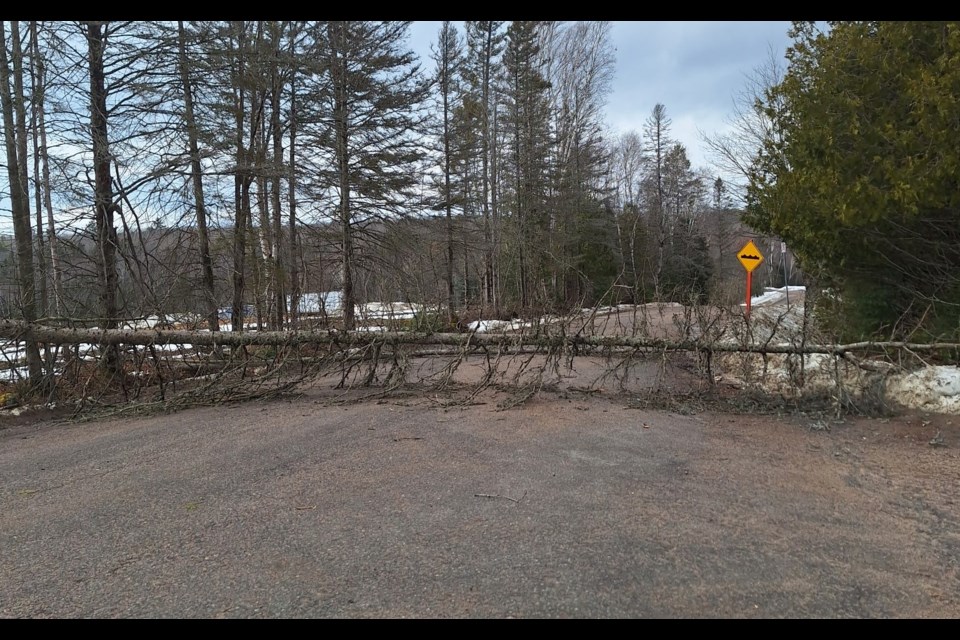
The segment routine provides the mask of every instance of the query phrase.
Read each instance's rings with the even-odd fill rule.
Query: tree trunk
[[[273,247],[272,226],[269,208],[269,198],[268,181],[263,172],[266,168],[268,163],[266,141],[266,129],[262,130],[255,155],[259,169],[257,180],[257,200],[259,216],[259,237],[260,255],[258,273],[259,284],[256,289],[258,293],[257,301],[258,329],[263,329],[269,321],[271,324],[274,316],[273,307],[274,275],[273,264],[274,260]],[[251,233],[256,233],[256,229],[251,228]],[[262,99],[266,99],[265,94]]]
[[[26,140],[21,146],[16,139],[18,132],[25,137],[25,131],[14,125],[14,101],[11,95],[4,23],[0,20],[0,99],[2,105],[7,161],[7,169],[17,257],[17,280],[24,321],[32,322],[36,319],[32,232],[26,171]],[[31,385],[38,385],[42,378],[42,363],[37,342],[28,340],[25,344],[29,380]],[[20,46],[14,46],[14,73],[22,72],[22,61],[16,59]],[[14,40],[19,40],[18,23],[14,20],[11,35]],[[24,154],[18,158],[18,147],[22,147]],[[18,112],[22,109],[22,98]],[[19,81],[22,90],[22,76]]]
[[[296,136],[296,89],[295,84],[296,72],[292,69],[290,84],[289,144],[288,193],[289,221],[289,250],[290,272],[290,329],[297,330],[299,323],[299,314],[300,288],[298,267],[299,263],[299,257],[296,222],[296,196],[295,192],[296,180],[295,146]]]
[[[526,311],[528,306],[527,267],[525,256],[526,232],[525,188],[524,183],[525,178],[523,174],[524,169],[523,154],[521,147],[521,113],[519,104],[521,99],[519,80],[519,74],[515,78],[514,95],[514,125],[513,129],[514,145],[514,158],[516,209],[515,214],[517,221],[518,235],[517,240],[518,262],[518,285],[521,309]]]
[[[498,154],[494,151],[490,156],[490,210],[492,227],[491,232],[492,246],[491,269],[494,316],[499,318],[500,312],[501,298],[499,254],[501,238],[500,218],[498,204],[499,182],[499,171]],[[491,152],[496,147],[499,136],[497,96],[492,100],[493,112],[491,139]]]
[[[334,114],[336,145],[336,160],[338,168],[338,185],[340,192],[341,260],[342,295],[342,306],[344,329],[351,330],[355,328],[355,300],[352,267],[352,236],[350,200],[349,151],[349,127],[346,94],[345,27],[341,22],[328,26],[331,45],[331,71],[334,88]]]
[[[234,195],[235,213],[233,247],[233,269],[232,273],[233,295],[231,315],[232,332],[243,332],[244,311],[246,246],[247,220],[250,211],[249,194],[251,169],[247,150],[244,145],[245,92],[243,86],[246,73],[245,62],[246,49],[245,24],[240,21],[233,25],[237,31],[237,47],[235,69],[233,76],[236,137],[236,166],[234,180]]]
[[[270,320],[277,331],[283,328],[286,311],[286,298],[284,288],[285,277],[281,249],[283,242],[283,226],[281,208],[281,178],[283,171],[283,150],[280,114],[281,109],[280,100],[282,85],[279,73],[277,57],[280,51],[279,28],[274,24],[273,53],[274,51],[271,78],[271,124],[273,143],[273,167],[271,185],[271,198],[273,218],[273,239],[271,271],[275,301],[274,306],[274,317]]]
[[[43,186],[39,177],[41,173],[41,161],[38,120],[37,96],[42,94],[42,90],[38,90],[38,82],[35,53],[37,49],[34,42],[36,37],[35,21],[31,21],[30,25],[31,51],[29,66],[30,81],[32,93],[30,115],[30,124],[33,159],[34,191],[34,208],[36,215],[37,262],[39,283],[39,293],[37,303],[37,312],[40,317],[45,317],[47,313],[48,296],[47,283],[48,276],[45,258],[43,212]],[[21,46],[17,37],[14,43],[14,59],[22,58]],[[21,105],[24,105],[22,84],[15,90]],[[45,353],[45,360],[50,363],[50,354],[48,348]]]
[[[763,341],[749,343],[700,341],[691,339],[676,340],[648,337],[589,335],[551,335],[527,333],[517,336],[480,333],[371,332],[359,331],[346,334],[338,330],[327,331],[279,332],[271,331],[238,333],[173,330],[122,330],[76,329],[44,326],[17,320],[0,319],[0,338],[68,344],[98,343],[112,345],[143,345],[188,344],[204,346],[234,346],[257,345],[291,346],[325,344],[338,344],[342,346],[385,345],[438,345],[454,347],[494,347],[503,354],[522,347],[532,347],[582,351],[583,346],[600,349],[625,348],[631,350],[648,349],[658,352],[687,350],[720,353],[786,354],[827,354],[835,356],[848,356],[856,352],[901,349],[920,352],[955,351],[960,348],[960,342],[914,343],[899,341],[865,341],[842,344],[773,344]]]
[[[184,117],[187,130],[189,148],[191,159],[191,175],[196,212],[200,260],[202,270],[203,286],[206,302],[208,327],[212,331],[219,331],[219,321],[212,263],[207,226],[207,217],[205,205],[196,121],[194,115],[192,87],[186,52],[186,39],[183,21],[178,21],[179,64],[184,96]]]
[[[101,291],[101,326],[106,329],[115,329],[119,319],[117,300],[118,278],[116,267],[116,253],[117,237],[114,225],[114,213],[116,209],[112,188],[107,113],[107,91],[105,86],[104,55],[105,42],[104,23],[88,22],[87,27],[91,108],[91,126],[95,181],[95,203],[97,246],[99,254],[99,272]],[[110,372],[119,372],[120,366],[119,353],[115,345],[104,345],[102,365]]]
[[[450,114],[451,69],[450,61],[451,37],[448,30],[449,24],[445,23],[441,43],[441,91],[443,115],[444,187],[444,202],[446,218],[446,235],[447,245],[446,249],[447,311],[448,321],[452,322],[454,309],[456,305],[453,276],[454,266],[451,177]]]
[[[42,186],[43,198],[43,205],[47,218],[47,235],[51,264],[55,310],[58,316],[64,316],[63,302],[62,269],[55,223],[53,213],[45,120],[45,100],[46,74],[45,63],[39,49],[36,21],[30,21],[32,54],[33,60],[37,68],[37,78],[34,88],[34,103],[37,113],[37,127],[39,135],[39,147],[37,155],[40,163],[41,171],[39,182]]]
[[[485,306],[494,303],[493,232],[491,222],[491,205],[490,154],[492,147],[491,140],[490,113],[490,75],[493,40],[493,23],[488,23],[485,35],[484,46],[484,57],[482,63],[482,87],[481,91],[482,111],[481,153],[482,173],[481,183],[482,187],[481,201],[483,209],[484,257],[484,284],[483,301]]]
[[[242,147],[242,133],[238,135],[237,161],[238,165],[235,177],[235,213],[233,247],[233,269],[232,273],[233,295],[231,315],[232,331],[243,331],[243,306],[245,291],[246,233],[246,219],[249,209],[249,189],[250,183],[241,164],[246,162],[246,155]]]

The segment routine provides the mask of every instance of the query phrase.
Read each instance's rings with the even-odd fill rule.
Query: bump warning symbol
[[[744,247],[736,254],[739,260],[748,273],[752,272],[756,267],[760,265],[764,258],[760,251],[752,241],[748,241]]]

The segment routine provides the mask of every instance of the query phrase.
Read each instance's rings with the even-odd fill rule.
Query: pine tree
[[[514,21],[507,30],[507,46],[504,54],[506,115],[505,126],[508,130],[511,198],[511,205],[515,230],[515,248],[517,255],[517,284],[520,306],[525,309],[532,305],[536,291],[543,288],[543,260],[542,251],[545,246],[548,226],[547,199],[552,139],[547,88],[549,84],[540,71],[540,47],[538,41],[540,23],[533,21]]]
[[[420,110],[429,85],[421,75],[413,53],[403,49],[410,22],[379,22],[339,21],[326,24],[320,45],[326,60],[329,80],[324,101],[326,109],[317,114],[330,132],[317,140],[330,155],[333,165],[325,174],[337,192],[340,235],[341,283],[344,327],[354,329],[356,296],[354,278],[357,257],[354,251],[355,235],[373,222],[387,215],[406,215],[417,175],[416,165],[424,155],[420,140],[424,118]]]

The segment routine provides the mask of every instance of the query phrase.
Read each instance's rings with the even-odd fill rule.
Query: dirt
[[[488,390],[467,406],[445,406],[457,393],[416,394],[347,404],[326,385],[286,399],[197,409],[133,419],[103,419],[77,425],[34,414],[4,418],[0,431],[0,617],[22,618],[960,618],[960,417],[906,413],[880,418],[844,417],[796,407],[741,414],[681,393],[691,387],[666,385],[659,401],[602,385],[580,390],[572,382],[505,411],[509,394]]]

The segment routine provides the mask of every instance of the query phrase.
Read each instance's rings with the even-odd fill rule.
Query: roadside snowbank
[[[803,293],[807,290],[805,286],[788,286],[779,288],[766,287],[763,294],[751,297],[751,306],[760,306],[770,304],[775,304],[786,299],[788,294],[796,294]],[[746,303],[740,303],[740,307],[745,307]]]
[[[929,366],[913,372],[891,376],[886,385],[886,394],[889,399],[903,406],[938,413],[960,414],[960,366]]]

